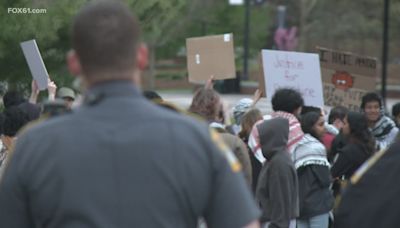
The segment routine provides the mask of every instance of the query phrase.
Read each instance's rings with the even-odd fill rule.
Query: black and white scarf
[[[384,115],[382,115],[375,125],[371,130],[371,132],[376,139],[379,140],[384,140],[384,139],[391,131],[396,126],[393,120],[392,120],[388,117]]]
[[[305,134],[296,146],[292,154],[292,160],[296,169],[309,165],[321,165],[329,167],[330,165],[327,159],[327,154],[325,146],[315,138],[309,134]]]

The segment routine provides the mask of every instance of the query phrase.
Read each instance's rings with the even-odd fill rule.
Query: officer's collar
[[[85,94],[85,98],[84,100],[86,104],[92,105],[96,104],[103,100],[103,99],[108,97],[123,96],[129,96],[136,97],[141,96],[141,93],[140,93],[138,88],[131,82],[133,81],[125,80],[120,80],[116,81],[110,81],[94,84],[96,85],[91,86]]]

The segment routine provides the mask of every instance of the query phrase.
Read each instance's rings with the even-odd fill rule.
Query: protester
[[[37,101],[40,91],[36,81],[34,80],[32,80],[31,85],[31,94],[29,100],[29,102],[33,104],[37,104]],[[54,101],[55,99],[55,98],[57,87],[54,81],[51,81],[49,78],[48,80],[47,88],[48,94],[48,100],[50,101]]]
[[[239,132],[239,136],[247,146],[249,156],[251,164],[252,174],[252,189],[255,194],[255,192],[258,180],[258,178],[262,165],[255,157],[251,150],[248,146],[248,138],[253,127],[255,123],[263,119],[262,113],[259,109],[253,108],[246,112],[241,118],[241,131]]]
[[[232,109],[234,121],[234,123],[232,127],[234,131],[235,135],[237,135],[241,130],[241,120],[243,115],[252,107],[253,101],[252,99],[248,98],[244,98],[242,99],[241,99],[236,103]]]
[[[398,181],[400,170],[399,162],[400,160],[400,141],[396,140],[396,142],[390,146],[389,150],[383,150],[377,153],[356,172],[351,179],[351,183],[346,189],[343,195],[338,208],[335,214],[335,228],[340,228],[359,227],[366,228],[389,227],[399,227],[399,218],[400,204],[399,200],[400,188]]]
[[[358,168],[374,153],[375,149],[375,141],[371,133],[368,129],[368,123],[366,118],[363,114],[355,112],[349,112],[344,120],[344,125],[342,129],[343,136],[346,137],[346,141],[347,143],[341,150],[337,151],[338,155],[338,158],[333,165],[331,169],[332,176],[335,178],[339,178],[343,175],[345,179],[349,179]]]
[[[288,144],[287,146],[290,153],[292,152],[298,142],[300,141],[304,134],[301,128],[300,122],[298,121],[297,116],[300,115],[304,102],[302,97],[300,93],[296,90],[289,88],[281,88],[276,91],[272,98],[272,107],[274,111],[271,115],[271,118],[275,118],[279,117],[284,118],[289,120],[289,127],[290,125],[289,133]],[[250,135],[248,144],[257,159],[262,163],[266,160],[265,159],[261,151],[260,138],[256,129],[257,125],[262,123],[258,122],[253,128]]]
[[[325,146],[322,143],[322,139],[325,134],[325,121],[322,115],[317,112],[309,112],[301,116],[301,123],[302,129],[305,134],[301,141],[297,145],[292,155],[292,159],[297,172],[299,184],[299,206],[300,212],[299,217],[297,220],[297,228],[327,228],[329,221],[329,213],[333,206],[333,196],[330,190],[331,178],[329,169],[330,165],[327,159],[327,154]]]
[[[40,106],[35,103],[28,102],[23,96],[22,94],[16,91],[11,90],[11,91],[6,92],[6,93],[3,97],[3,103],[6,110],[12,107],[19,107],[21,111],[23,111],[28,117],[28,121],[30,121],[38,119],[40,115],[41,111],[41,110]],[[32,80],[32,84],[36,83]]]
[[[72,107],[76,97],[75,94],[75,93],[71,88],[65,87],[61,87],[57,92],[56,96],[58,97],[56,98],[62,99],[64,101],[67,108],[68,109],[72,109]]]
[[[337,106],[333,108],[332,108],[328,117],[328,122],[330,125],[335,127],[339,132],[339,134],[335,135],[331,133],[327,133],[324,138],[324,144],[327,148],[328,154],[328,159],[332,164],[337,154],[335,153],[345,146],[346,143],[342,133],[340,132],[343,127],[344,123],[344,119],[349,111],[346,107],[342,106]]]
[[[394,122],[388,117],[384,113],[384,108],[381,99],[378,94],[373,92],[365,94],[362,98],[361,108],[367,118],[369,127],[377,143],[378,150],[387,148],[394,140],[397,135],[399,130]]]
[[[296,218],[299,214],[298,201],[298,186],[297,175],[293,163],[287,150],[288,137],[289,133],[289,123],[287,119],[281,118],[275,118],[273,119],[264,121],[262,124],[257,125],[260,137],[262,151],[266,159],[261,170],[256,192],[256,197],[261,206],[262,210],[261,222],[266,225],[262,227],[292,228],[296,228]]]
[[[7,109],[13,106],[18,106],[18,105],[23,103],[27,101],[26,100],[21,93],[18,92],[14,90],[10,90],[5,93],[3,97],[3,104],[5,109]]]
[[[3,134],[1,135],[1,139],[3,146],[0,152],[0,172],[1,174],[7,157],[10,150],[13,146],[15,142],[17,133],[21,128],[29,122],[29,118],[27,114],[23,112],[20,108],[16,106],[12,106],[5,110],[4,115],[3,130]]]
[[[301,111],[300,115],[302,116],[307,113],[312,112],[321,113],[322,111],[322,109],[318,107],[312,106],[306,106],[304,105],[301,110]]]
[[[195,93],[191,104],[189,108],[189,112],[196,114],[208,122],[211,128],[215,129],[216,131],[220,133],[223,140],[228,147],[233,151],[235,155],[239,160],[243,168],[243,173],[246,180],[250,188],[252,181],[252,173],[250,160],[246,146],[240,138],[236,136],[231,134],[226,130],[222,120],[221,119],[221,115],[222,105],[220,96],[214,89],[206,88],[199,88]]]
[[[191,119],[163,109],[146,100],[135,86],[146,51],[139,43],[139,25],[130,10],[118,1],[90,1],[77,15],[73,23],[71,40],[74,49],[68,57],[68,66],[71,72],[83,79],[87,88],[84,104],[72,113],[48,120],[25,131],[18,139],[13,153],[8,162],[0,183],[0,219],[2,227],[99,227],[196,227],[199,218],[203,217],[209,227],[258,227],[258,210],[240,172],[240,166],[232,153],[224,147],[218,135],[210,132],[208,126]]]
[[[194,93],[193,97],[192,102],[188,110],[188,111],[201,117],[210,124],[214,123],[219,124],[224,128],[223,123],[217,123],[216,120],[218,119],[220,110],[221,108],[221,99],[219,95],[214,89],[204,88],[200,88]]]
[[[257,89],[254,94],[254,95],[252,99],[246,98],[239,100],[237,104],[236,103],[232,109],[232,111],[234,120],[234,124],[232,126],[235,135],[240,134],[238,133],[242,130],[241,127],[241,121],[242,117],[246,112],[255,107],[256,103],[261,99],[262,92],[258,89]]]
[[[41,112],[41,108],[39,105],[30,103],[31,102],[25,102],[21,104],[16,107],[19,107],[21,111],[22,111],[27,115],[28,119],[28,121],[32,121],[38,119],[40,116]]]
[[[395,122],[397,127],[399,127],[400,125],[400,102],[395,104],[394,104],[392,108],[392,117]]]
[[[337,106],[333,108],[332,108],[329,114],[328,119],[328,123],[335,127],[339,132],[342,128],[344,124],[344,119],[347,114],[349,110],[346,107],[342,106]]]
[[[327,122],[324,122],[325,132],[322,138],[322,142],[328,151],[329,150],[330,150],[332,142],[336,136],[337,135],[339,134],[339,130],[333,125]],[[301,115],[304,115],[310,112],[314,112],[320,114],[324,119],[325,121],[325,113],[323,109],[318,107],[310,106],[303,106],[302,110]]]

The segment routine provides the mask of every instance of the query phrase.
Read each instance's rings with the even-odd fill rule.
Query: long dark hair
[[[359,143],[365,146],[367,154],[372,154],[375,150],[375,140],[370,131],[368,127],[368,122],[366,116],[360,113],[350,111],[347,115],[347,121],[349,125],[350,129],[350,133],[349,138],[350,142]]]
[[[317,136],[317,135],[313,128],[316,123],[317,123],[321,116],[322,115],[318,112],[310,111],[312,112],[308,112],[302,115],[300,120],[301,124],[301,127],[304,133],[309,134],[320,141],[322,140]]]

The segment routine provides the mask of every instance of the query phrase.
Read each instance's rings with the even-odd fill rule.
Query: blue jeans
[[[297,228],[328,228],[329,220],[329,213],[327,213],[325,214],[320,215],[304,220],[298,219],[297,222]]]
[[[296,228],[296,220],[294,219],[289,221],[291,222],[290,223],[288,228]],[[270,224],[269,222],[263,224],[262,223],[261,228],[268,228]]]

